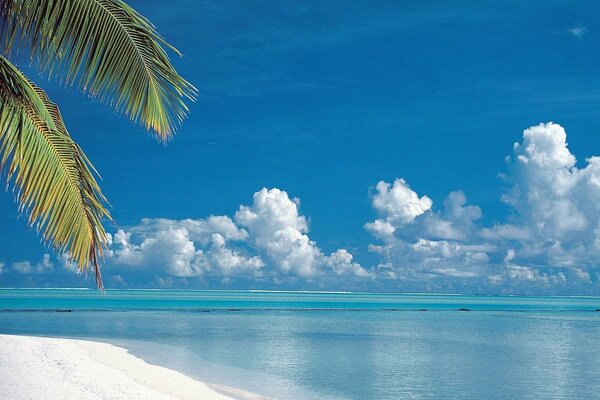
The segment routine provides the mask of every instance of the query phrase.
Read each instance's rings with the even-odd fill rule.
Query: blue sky
[[[94,103],[73,89],[64,89],[20,64],[59,103],[69,129],[101,173],[103,190],[109,199],[116,224],[106,226],[115,237],[103,268],[107,287],[252,288],[517,293],[598,294],[600,283],[595,235],[600,217],[600,192],[595,189],[595,165],[585,160],[600,153],[597,131],[600,123],[600,7],[594,2],[404,2],[255,2],[174,0],[166,9],[160,1],[130,1],[131,5],[148,17],[162,34],[185,55],[174,61],[179,72],[199,88],[199,98],[172,142],[164,146],[105,105]],[[61,261],[18,216],[11,192],[0,195],[0,286],[90,286],[94,283],[66,269]],[[534,128],[524,137],[524,129],[552,121],[557,124]]]

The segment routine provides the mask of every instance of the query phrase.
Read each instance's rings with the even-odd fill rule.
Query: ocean
[[[107,290],[104,294],[93,290],[59,289],[1,289],[0,294],[0,333],[78,338],[102,341],[122,346],[151,363],[166,366],[208,382],[233,386],[276,399],[358,399],[589,399],[600,398],[600,311],[600,298],[582,297],[544,297],[296,292],[222,291]]]

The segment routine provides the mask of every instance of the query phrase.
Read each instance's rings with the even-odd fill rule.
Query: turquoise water
[[[0,333],[27,334],[96,339],[124,346],[148,361],[170,367],[207,381],[235,386],[277,399],[305,399],[498,398],[575,399],[600,398],[600,311],[600,298],[578,297],[522,297],[395,294],[262,292],[107,291],[104,295],[90,290],[0,290]]]

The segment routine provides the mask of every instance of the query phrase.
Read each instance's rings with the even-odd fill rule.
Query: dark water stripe
[[[324,312],[340,311],[347,312],[400,312],[404,311],[411,312],[448,312],[452,311],[467,312],[500,312],[523,313],[539,313],[594,312],[600,312],[600,309],[541,309],[537,308],[531,309],[508,309],[486,308],[397,308],[116,308],[112,309],[92,308],[79,308],[67,309],[61,308],[53,309],[44,308],[22,309],[16,308],[14,309],[0,309],[1,313],[49,313],[53,312],[60,313],[85,312],[186,312],[195,313],[224,312],[265,311],[269,312],[276,311]]]

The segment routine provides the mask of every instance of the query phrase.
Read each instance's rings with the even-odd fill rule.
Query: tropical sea
[[[436,398],[489,399],[494,398],[577,399],[600,398],[600,311],[600,297],[541,297],[304,292],[230,291],[107,290],[104,294],[93,290],[62,289],[0,289],[0,333],[79,338],[102,341],[125,347],[148,362],[172,368],[204,381],[236,387],[277,399],[375,399]]]

